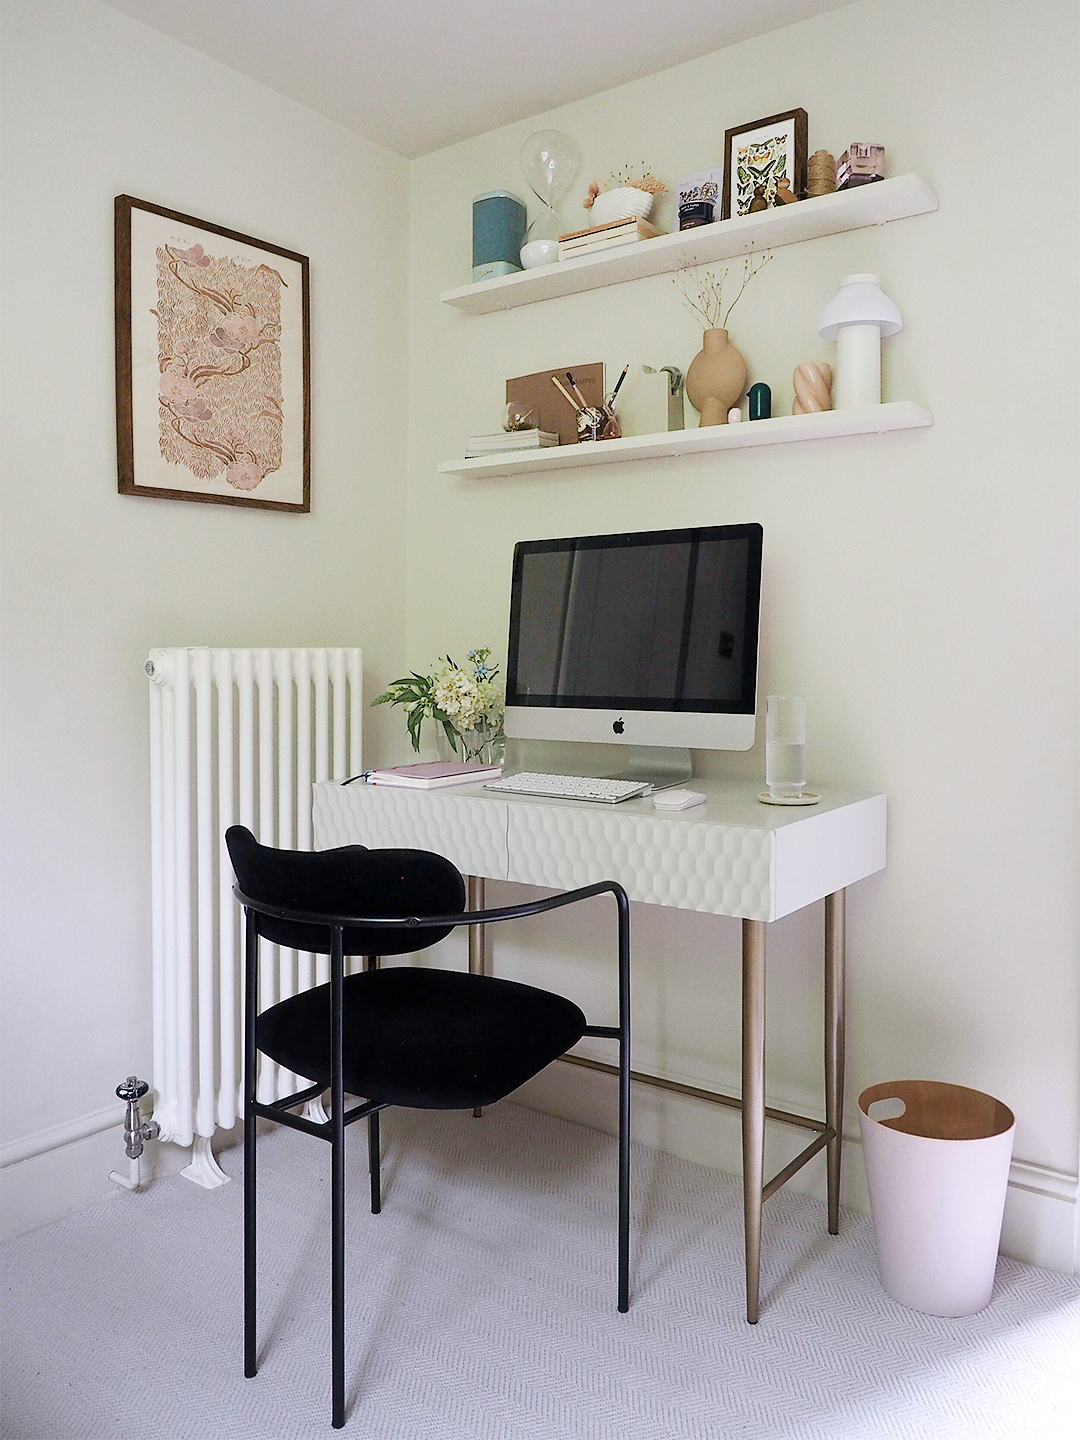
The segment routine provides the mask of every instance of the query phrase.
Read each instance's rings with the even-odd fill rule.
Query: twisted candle
[[[796,367],[793,374],[795,397],[792,411],[793,415],[826,411],[832,408],[831,390],[832,376],[831,366],[823,362],[807,362]]]

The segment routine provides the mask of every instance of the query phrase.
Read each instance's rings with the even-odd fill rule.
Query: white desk
[[[314,837],[317,850],[348,844],[429,849],[448,857],[470,880],[470,909],[482,909],[484,878],[508,880],[554,889],[569,889],[607,878],[621,882],[631,900],[736,917],[742,921],[742,1102],[634,1072],[636,1079],[741,1106],[742,1115],[744,1203],[748,1321],[757,1321],[762,1203],[823,1147],[827,1150],[829,1231],[838,1230],[844,1065],[845,889],[885,866],[886,797],[826,791],[815,808],[769,807],[756,801],[760,783],[693,784],[707,797],[706,805],[685,812],[658,812],[647,799],[612,806],[490,793],[479,785],[424,791],[325,781],[314,785]],[[764,1107],[765,943],[767,923],[825,898],[825,1123]],[[815,1140],[767,1184],[764,1180],[764,1122],[769,1117],[815,1130]],[[470,968],[483,967],[483,935],[470,934]]]

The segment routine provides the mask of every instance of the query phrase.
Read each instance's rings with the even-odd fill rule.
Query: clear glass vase
[[[500,730],[477,728],[463,733],[455,731],[453,746],[441,724],[436,724],[436,748],[439,761],[484,764],[502,764],[505,752],[505,737]]]

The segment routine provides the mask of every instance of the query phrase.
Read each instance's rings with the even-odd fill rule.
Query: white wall
[[[1022,1257],[1071,1268],[1080,1090],[1077,965],[1076,128],[1076,10],[1061,0],[1016,9],[964,0],[869,0],[420,159],[412,164],[408,646],[411,664],[484,642],[504,652],[511,550],[517,538],[758,519],[766,537],[761,689],[808,697],[811,781],[889,792],[890,865],[850,894],[849,1118],[855,1131],[854,1096],[871,1081],[917,1075],[986,1088],[1016,1109],[1019,1125],[1006,1245]],[[669,181],[720,162],[725,128],[799,103],[809,111],[810,147],[840,152],[852,138],[883,141],[891,174],[918,171],[940,196],[939,213],[781,250],[736,308],[730,328],[755,378],[772,383],[776,414],[790,411],[792,366],[831,353],[815,336],[815,316],[846,272],[876,270],[905,317],[905,331],[886,344],[885,398],[909,398],[934,409],[933,430],[484,482],[438,477],[436,462],[462,453],[467,434],[498,428],[505,376],[578,361],[689,364],[701,338],[667,276],[472,319],[438,303],[438,291],[469,280],[471,196],[498,186],[526,194],[517,156],[527,134],[551,124],[578,138],[585,160],[569,222],[589,178],[641,160]],[[636,1060],[682,1079],[738,1087],[737,927],[727,922],[636,907]],[[777,924],[770,947],[769,1090],[775,1102],[820,1113],[820,988],[803,948],[820,943],[821,910]],[[688,1101],[642,1096],[641,1134],[676,1151],[738,1169],[737,1121]],[[511,949],[499,942],[504,974],[544,963],[596,1009],[605,979],[597,943],[564,918]],[[536,1104],[601,1121],[613,1108],[578,1072],[558,1067],[531,1091]],[[730,774],[761,774],[761,747],[721,763]],[[778,1161],[802,1141],[782,1131],[770,1141]],[[861,1204],[857,1152],[848,1196]]]
[[[808,696],[813,780],[890,793],[890,868],[851,893],[850,1099],[871,1080],[913,1073],[991,1089],[1018,1110],[1018,1158],[1006,1232],[1013,1253],[1067,1268],[1076,1188],[1078,1116],[1076,733],[1075,7],[1063,0],[1025,6],[871,0],[407,164],[93,0],[9,0],[5,7],[5,739],[4,1142],[47,1145],[108,1105],[120,1077],[150,1067],[145,687],[140,666],[151,644],[362,643],[370,693],[409,662],[483,641],[503,648],[511,544],[524,536],[758,519],[768,536],[762,687]],[[437,304],[438,290],[468,280],[470,197],[496,185],[522,190],[517,149],[533,128],[556,123],[582,142],[584,179],[642,159],[670,180],[720,161],[725,127],[797,103],[809,110],[811,149],[882,139],[892,173],[917,170],[940,194],[940,213],[781,251],[734,312],[732,335],[785,411],[795,362],[827,354],[813,320],[843,273],[877,268],[907,328],[886,347],[886,394],[931,406],[932,431],[484,483],[437,478],[436,461],[461,453],[465,435],[497,425],[504,377],[568,360],[688,364],[700,337],[666,277],[474,320]],[[111,200],[123,191],[264,237],[312,257],[313,514],[301,518],[116,495],[113,433]],[[638,1060],[680,1077],[735,1088],[738,1068],[737,927],[707,917],[634,907]],[[780,1104],[817,1109],[820,989],[804,951],[820,939],[819,911],[778,924],[770,944],[769,1091]],[[4,1170],[7,1224],[40,1220],[101,1189],[120,1148],[114,1131]],[[602,950],[566,917],[500,945],[500,968],[564,982],[597,1008],[606,980]],[[737,1169],[737,1124],[728,1113],[649,1094],[637,1101],[641,1134],[673,1150]],[[607,1124],[607,1086],[558,1066],[532,1101]],[[369,756],[380,761],[406,752],[398,715],[369,715]],[[734,774],[760,774],[761,750],[722,762]],[[1052,179],[1026,181],[1051,136]],[[794,1143],[782,1130],[770,1140],[778,1160]],[[408,469],[401,442],[408,381]]]
[[[147,707],[143,662],[151,645],[362,644],[369,694],[397,671],[404,645],[404,441],[407,163],[195,52],[91,0],[5,3],[4,50],[4,767],[3,1134],[6,1156],[55,1140],[114,1101],[113,1088],[129,1071],[150,1072],[150,1010]],[[264,238],[311,257],[313,497],[308,517],[117,495],[113,371],[112,200],[123,192]],[[5,1223],[15,1229],[108,1189],[107,1170],[122,1160],[122,1143],[113,1132],[5,1169]],[[376,747],[391,722],[370,711],[368,738]]]

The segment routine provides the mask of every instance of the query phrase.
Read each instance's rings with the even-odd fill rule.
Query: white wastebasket
[[[901,1081],[872,1085],[858,1097],[859,1115],[881,1282],[891,1297],[920,1312],[951,1317],[972,1314],[989,1304],[993,1285],[1015,1126],[1014,1115],[1005,1105],[987,1094],[961,1086],[929,1081]]]

